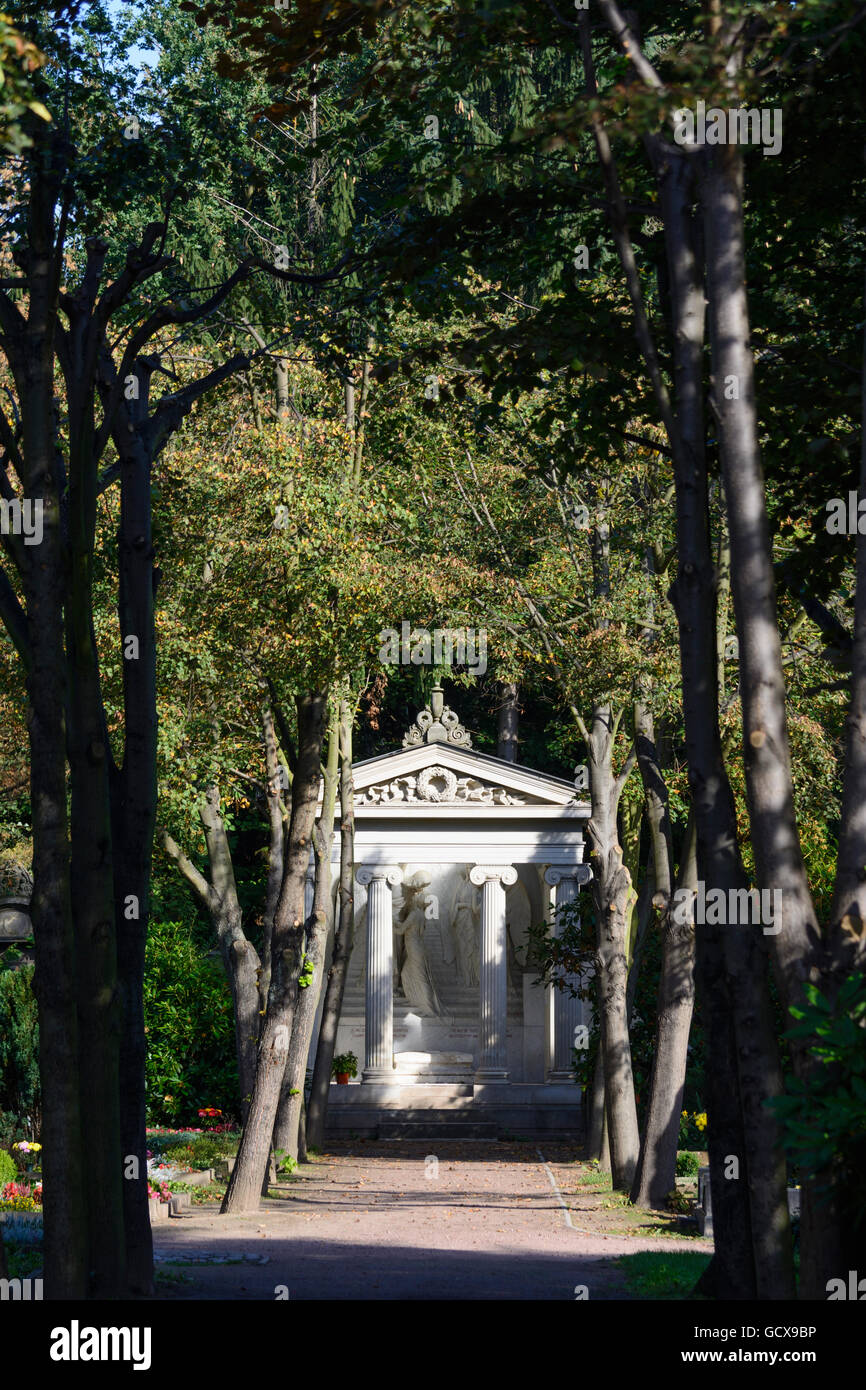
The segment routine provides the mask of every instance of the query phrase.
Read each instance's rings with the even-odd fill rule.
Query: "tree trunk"
[[[290,412],[289,401],[288,368],[288,360],[284,358],[278,358],[275,367],[276,391],[276,414],[279,425],[284,428]]]
[[[119,1080],[120,1000],[118,991],[113,862],[108,774],[110,752],[103,724],[97,653],[93,634],[91,562],[95,516],[95,478],[87,477],[93,454],[91,434],[71,423],[69,453],[70,581],[66,607],[66,642],[68,669],[67,752],[69,767],[70,842],[70,880],[75,928],[79,1024],[79,1072],[82,1132],[87,1144],[89,1175],[85,1190],[91,1295],[100,1299],[116,1296],[125,1284]],[[71,421],[84,408],[71,381],[69,389]]]
[[[123,761],[120,769],[112,762],[109,781],[114,855],[114,909],[117,926],[117,972],[121,1001],[120,1078],[120,1132],[123,1161],[123,1200],[128,1289],[132,1296],[147,1297],[153,1294],[153,1244],[148,1202],[145,1075],[146,1051],[143,987],[146,939],[150,913],[151,866],[157,795],[157,726],[151,488],[152,459],[141,428],[147,418],[151,375],[156,360],[139,358],[134,366],[139,382],[139,400],[126,402],[127,417],[112,434],[121,465],[120,518],[118,533],[118,616],[121,638],[134,634],[138,640],[138,658],[123,661],[124,699]]]
[[[722,516],[718,544],[717,587],[716,651],[717,661],[717,679],[719,699],[724,703],[727,687],[727,657],[726,653],[729,603],[730,595],[730,549],[727,532],[727,522]]]
[[[628,976],[627,942],[626,936],[632,886],[629,872],[623,865],[616,824],[616,807],[620,795],[612,768],[614,728],[610,706],[599,706],[594,712],[587,743],[592,814],[587,826],[597,919],[599,1002],[604,1063],[605,1093],[614,1189],[630,1190],[639,1153],[639,1140],[626,1003]]]
[[[354,941],[354,791],[352,769],[352,735],[353,713],[349,702],[343,699],[340,708],[340,822],[341,848],[338,919],[335,925],[333,953],[328,976],[315,1060],[307,1117],[307,1143],[320,1150],[324,1144],[325,1122],[332,1066],[347,974]]]
[[[260,1039],[253,1094],[236,1161],[221,1209],[225,1214],[257,1210],[267,1170],[273,1130],[288,1053],[298,994],[297,982],[303,959],[304,889],[320,781],[320,765],[326,697],[318,692],[298,696],[298,759],[292,787],[292,809],[284,877],[274,921],[272,970],[267,1006]]]
[[[243,931],[242,914],[231,858],[231,851],[220,810],[220,792],[215,785],[206,791],[200,813],[205,832],[211,879],[210,908],[222,958],[232,995],[242,1113],[253,1090],[262,1000],[259,984],[260,961],[254,947]]]
[[[519,688],[516,682],[507,682],[500,685],[501,700],[498,713],[498,731],[497,756],[511,762],[517,762],[519,735]]]
[[[89,1292],[82,1138],[75,949],[69,866],[66,774],[66,663],[63,629],[65,565],[60,502],[55,464],[54,351],[56,304],[53,252],[56,182],[34,173],[29,212],[29,304],[26,324],[7,345],[20,400],[25,496],[43,499],[43,538],[37,554],[29,550],[23,577],[27,617],[28,658],[27,681],[34,886],[30,909],[35,941],[35,987],[40,1027],[40,1078],[43,1104],[44,1244],[45,1297],[52,1300],[81,1299]]]
[[[675,1185],[679,1127],[686,1073],[688,1044],[694,1001],[694,972],[695,938],[692,913],[683,923],[672,917],[669,900],[662,910],[663,951],[658,997],[657,1023],[646,1122],[631,1199],[638,1206],[660,1208]],[[679,886],[689,890],[697,886],[696,835],[693,813],[689,821]]]
[[[610,1130],[608,1121],[606,1101],[603,1099],[601,1110],[601,1138],[598,1164],[600,1171],[611,1172],[612,1168],[610,1145]]]
[[[713,565],[710,544],[703,411],[704,290],[700,271],[702,248],[694,214],[693,161],[677,149],[651,136],[645,142],[658,179],[671,297],[674,375],[677,412],[675,417],[646,312],[615,163],[601,115],[592,124],[606,188],[611,225],[634,312],[636,333],[673,456],[677,512],[678,574],[670,592],[678,620],[685,734],[690,786],[697,821],[699,877],[709,886],[727,891],[742,886],[744,877],[738,853],[734,802],[721,753],[715,659],[716,614]],[[726,1155],[745,1156],[743,1077],[739,1073],[735,1020],[741,976],[731,981],[722,930],[709,924],[697,929],[696,957],[707,1037],[708,1139],[716,1236],[714,1257],[698,1288],[718,1298],[753,1298],[758,1296],[747,1183],[724,1179]],[[651,86],[663,86],[614,0],[600,0],[601,10],[618,43]],[[773,1034],[749,1038],[742,1026],[739,1035],[758,1067],[759,1094],[765,1094],[759,1061],[778,1076],[777,1051]],[[589,95],[597,96],[589,26],[583,14],[579,19]],[[765,983],[752,965],[751,985],[761,990]],[[787,1213],[779,1213],[781,1230]],[[764,1024],[765,1014],[754,1015]]]
[[[313,908],[305,946],[305,958],[312,968],[313,980],[301,991],[295,1014],[290,1048],[273,1137],[274,1147],[299,1159],[299,1125],[304,1106],[304,1089],[311,1037],[321,991],[324,957],[327,943],[331,896],[331,848],[333,840],[339,757],[339,707],[334,702],[329,729],[328,760],[325,768],[322,813],[313,835],[316,865]]]
[[[602,1167],[609,1168],[609,1154],[607,1163],[601,1163],[603,1149],[605,1145],[605,1106],[604,1097],[605,1093],[603,1051],[601,1038],[588,1097],[587,1134],[587,1156],[590,1161],[598,1159]]]
[[[230,846],[221,814],[219,787],[213,785],[207,789],[200,810],[200,816],[204,830],[209,863],[210,879],[208,883],[165,831],[161,832],[161,841],[166,852],[175,863],[212,921],[232,997],[241,1108],[245,1117],[254,1084],[262,1002],[259,957],[243,931],[242,914],[232,863]]]
[[[785,708],[785,693],[764,486],[758,450],[753,370],[745,285],[741,150],[733,145],[708,152],[703,188],[712,361],[730,539],[732,592],[738,628],[745,772],[750,824],[759,887],[781,891],[781,918],[769,935],[783,999],[788,1005],[798,999],[808,966],[809,939],[817,929],[796,826]],[[757,1051],[773,1057],[774,1031],[766,985],[766,940],[759,926],[729,925],[725,938],[725,957],[736,982],[738,1061],[748,1149],[746,1155],[758,1297],[793,1298],[794,1276],[786,1190],[786,1169],[778,1128],[766,1103],[782,1092],[781,1076],[775,1057],[770,1067]],[[808,1263],[813,1253],[805,1249],[802,1256]]]
[[[858,530],[856,545],[856,582],[851,694],[845,729],[845,764],[837,868],[827,941],[831,966],[825,989],[831,999],[846,976],[863,970],[866,947],[866,888],[862,870],[866,857],[866,623],[866,536]],[[835,1271],[857,1268],[859,1234],[848,1191],[840,1190],[837,1178],[824,1174],[831,1181],[829,1202],[819,1204],[810,1189],[806,1188],[801,1215],[801,1242],[809,1253],[801,1277],[801,1297],[825,1298],[827,1281]],[[866,324],[864,320],[861,390],[861,449],[858,506],[866,497]]]

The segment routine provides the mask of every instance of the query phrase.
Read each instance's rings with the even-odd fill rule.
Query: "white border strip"
[[[536,1151],[548,1177],[555,1195],[564,1213],[566,1225],[575,1230],[572,1222],[570,1212],[565,1203],[553,1173],[539,1147]]]

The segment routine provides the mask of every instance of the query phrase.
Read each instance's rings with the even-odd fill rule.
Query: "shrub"
[[[676,1175],[681,1177],[688,1176],[697,1176],[700,1165],[700,1161],[698,1153],[687,1151],[682,1151],[677,1153],[676,1168]]]
[[[146,1069],[149,1124],[199,1127],[198,1111],[205,1099],[228,1115],[238,1112],[239,1098],[231,994],[221,966],[193,939],[189,925],[181,922],[154,922],[147,943],[145,970],[145,1019],[148,1051]]]
[[[163,1161],[176,1166],[186,1166],[192,1169],[205,1169],[213,1167],[236,1153],[240,1139],[240,1132],[231,1134],[218,1135],[205,1135],[183,1142],[167,1145],[162,1151]]]
[[[0,1110],[30,1117],[31,1123],[25,1127],[37,1129],[41,1100],[39,1070],[39,1038],[37,1006],[32,987],[34,965],[27,963],[14,968],[0,967]]]
[[[17,1166],[11,1155],[4,1149],[0,1149],[0,1189],[2,1189],[6,1184],[15,1180],[17,1176]]]
[[[784,1149],[801,1178],[813,1178],[820,1198],[830,1199],[834,1182],[843,1194],[847,1215],[855,1229],[861,1230],[866,1219],[866,1011],[866,980],[861,974],[849,977],[840,988],[834,1007],[812,983],[805,987],[805,1004],[790,1011],[796,1022],[787,1035],[790,1039],[809,1040],[817,1064],[807,1082],[795,1077],[788,1078],[785,1095],[771,1102],[782,1122]]]
[[[10,1112],[0,1112],[0,1148],[11,1151],[14,1143],[24,1136],[32,1140],[38,1139],[38,1127],[36,1123],[37,1116],[25,1116]]]
[[[222,1200],[226,1190],[226,1184],[218,1181],[207,1184],[192,1184],[176,1181],[169,1181],[164,1185],[170,1193],[176,1193],[189,1192],[192,1206],[207,1204]]]

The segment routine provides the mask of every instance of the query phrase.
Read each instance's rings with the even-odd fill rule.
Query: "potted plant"
[[[332,1073],[335,1077],[338,1084],[348,1084],[351,1077],[357,1076],[357,1057],[351,1052],[336,1055],[332,1063]]]

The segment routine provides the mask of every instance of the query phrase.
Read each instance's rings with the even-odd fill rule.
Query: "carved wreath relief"
[[[458,777],[449,769],[439,766],[432,766],[423,770],[418,776],[403,776],[371,787],[356,797],[356,806],[379,804],[412,803],[450,803],[473,802],[504,806],[525,804],[525,800],[509,793],[501,786],[487,785],[471,777]]]

